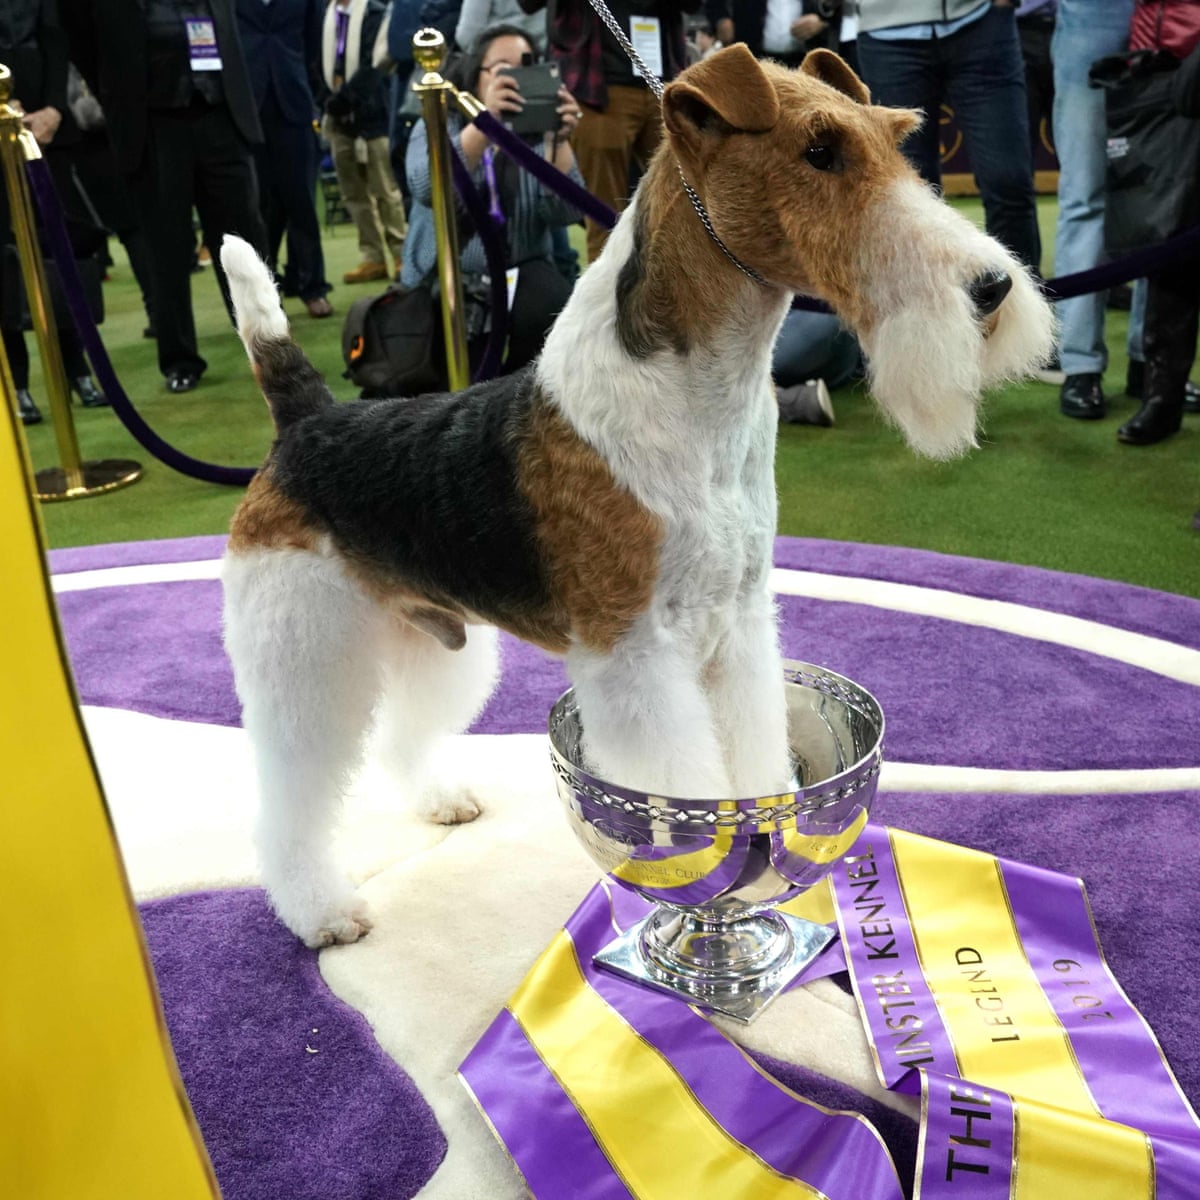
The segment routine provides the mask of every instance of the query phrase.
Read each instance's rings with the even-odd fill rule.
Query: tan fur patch
[[[661,521],[616,482],[606,462],[572,428],[556,407],[543,397],[534,400],[528,432],[520,451],[517,482],[534,509],[536,538],[549,570],[551,593],[559,618],[575,639],[594,650],[607,653],[651,602],[657,575],[659,551],[663,536]]]
[[[668,332],[668,344],[698,346],[714,337],[727,309],[709,302],[713,292],[757,288],[725,256],[701,224],[681,188],[679,167],[704,202],[714,227],[732,254],[779,286],[824,298],[852,323],[870,320],[874,314],[864,312],[860,244],[876,223],[876,207],[892,183],[913,173],[896,146],[913,124],[913,115],[864,104],[865,90],[845,65],[817,59],[809,70],[789,70],[769,61],[754,65],[778,99],[778,117],[769,129],[735,128],[720,114],[738,111],[727,93],[746,89],[748,65],[740,59],[721,60],[722,51],[705,62],[706,74],[691,68],[666,88],[663,105],[667,136],[643,182],[639,200],[650,232],[644,254],[646,279],[638,294],[643,324]],[[833,169],[818,169],[805,155],[816,146],[830,146],[836,155]]]
[[[231,525],[228,549],[234,553],[260,549],[290,549],[314,550],[320,533],[304,509],[275,488],[268,469],[263,469],[252,479],[244,499],[235,512]]]

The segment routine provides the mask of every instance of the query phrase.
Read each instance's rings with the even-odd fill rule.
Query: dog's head
[[[974,445],[977,400],[983,387],[1029,373],[1048,358],[1053,342],[1053,317],[1027,272],[1008,251],[936,197],[909,166],[898,147],[920,123],[919,113],[870,105],[868,90],[841,58],[827,51],[812,51],[796,71],[756,61],[743,45],[735,45],[688,69],[664,90],[663,111],[670,149],[706,207],[717,233],[733,255],[777,286],[819,297],[859,336],[868,357],[873,393],[916,450],[945,458]]]

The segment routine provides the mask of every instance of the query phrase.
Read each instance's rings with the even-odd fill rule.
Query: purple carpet
[[[312,958],[270,920],[259,892],[188,895],[144,906],[143,915],[177,1055],[227,1200],[406,1197],[416,1194],[440,1161],[445,1143],[428,1108],[404,1075],[378,1048],[363,1020],[327,993]],[[1200,689],[1090,653],[953,622],[857,605],[787,597],[782,600],[785,653],[844,672],[874,691],[888,715],[887,757],[893,761],[1015,769],[1200,767]],[[882,822],[1083,877],[1088,887],[1102,944],[1117,977],[1151,1024],[1192,1103],[1200,1102],[1200,1015],[1189,1001],[1190,940],[1196,926],[1188,881],[1200,839],[1193,827],[1200,792],[1129,796],[882,794],[873,815]],[[208,723],[237,725],[238,710],[220,640],[219,585],[211,581],[108,587],[64,594],[58,600],[83,702]],[[1065,613],[1200,650],[1200,601],[1105,581],[911,550],[780,538],[775,561],[783,567],[926,586]],[[559,664],[527,646],[505,638],[503,681],[475,729],[491,733],[543,731],[548,707],[566,684]],[[200,538],[54,552],[54,572],[215,558],[224,539]],[[907,1178],[914,1151],[913,1126],[871,1105],[859,1094],[798,1067],[770,1064],[785,1082],[829,1106],[859,1109],[877,1121]]]
[[[408,1200],[429,1180],[445,1153],[446,1141],[431,1110],[407,1076],[380,1048],[366,1020],[332,995],[320,976],[315,956],[277,922],[259,889],[189,894],[144,904],[140,910],[177,1059],[225,1200]]]

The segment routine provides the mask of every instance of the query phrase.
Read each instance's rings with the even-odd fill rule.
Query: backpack
[[[360,387],[364,398],[380,398],[417,395],[425,392],[446,390],[448,385],[445,372],[442,325],[436,301],[431,288],[426,285],[409,290],[395,283],[379,295],[358,300],[349,309],[342,331],[342,348],[346,369],[344,376]]]

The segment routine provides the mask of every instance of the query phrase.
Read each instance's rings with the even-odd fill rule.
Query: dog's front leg
[[[788,749],[786,704],[775,605],[765,588],[744,600],[710,661],[705,677],[717,730],[735,795],[742,798],[773,795],[790,788],[791,763]]]
[[[671,635],[659,631],[631,633],[607,655],[577,648],[568,653],[567,667],[577,695],[584,731],[584,748],[589,770],[609,782],[661,795],[697,798],[721,798],[730,795],[728,778],[709,703],[700,681],[700,665],[690,647],[679,646]]]

